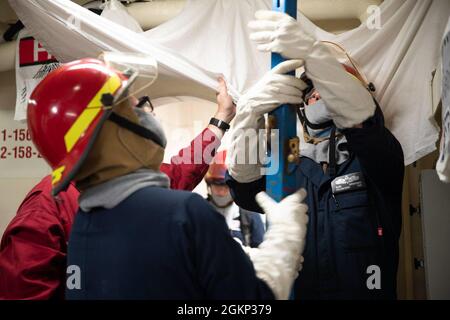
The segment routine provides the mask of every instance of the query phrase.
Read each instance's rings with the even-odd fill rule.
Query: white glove
[[[336,126],[341,129],[355,127],[374,115],[376,106],[372,96],[360,81],[346,71],[339,61],[335,58],[329,48],[324,43],[316,43],[306,59],[305,69],[308,77],[313,83],[324,102]]]
[[[328,47],[303,31],[297,21],[285,13],[269,11],[257,11],[255,15],[257,20],[249,22],[249,28],[253,31],[249,38],[258,44],[257,48],[261,51],[270,51],[278,53],[287,58],[294,59],[303,59],[305,63],[306,74],[313,82],[329,110],[335,124],[339,129],[355,127],[374,115],[376,106],[371,95],[358,80],[346,72],[342,66],[333,55]]]
[[[314,38],[303,31],[297,21],[292,17],[284,13],[272,11],[263,10],[255,12],[255,18],[258,20],[251,21],[248,25],[251,30],[250,39],[259,45],[256,47],[261,51],[269,51],[279,53],[284,57],[288,59],[304,59],[308,56],[311,49],[315,42]]]
[[[288,299],[294,282],[298,274],[302,267],[303,259],[302,254],[304,250],[308,219],[307,213],[308,207],[302,202],[306,196],[306,191],[302,189],[292,195],[288,196],[279,203],[276,202],[264,192],[259,193],[256,197],[258,203],[267,215],[268,225],[268,229],[264,236],[264,241],[260,244],[258,248],[243,248],[253,263],[257,277],[264,281],[271,289],[277,299],[282,300]]]
[[[237,104],[237,111],[231,136],[231,141],[227,156],[228,171],[235,180],[241,183],[246,183],[257,180],[261,177],[261,166],[256,155],[265,153],[258,153],[258,139],[251,139],[247,148],[246,144],[246,139],[250,134],[255,133],[258,137],[258,130],[264,128],[264,114],[272,111],[283,104],[297,104],[301,102],[303,95],[302,90],[306,89],[306,84],[301,80],[289,75],[284,74],[295,70],[303,65],[303,60],[289,60],[281,63],[265,74],[265,76],[247,91],[239,100]]]

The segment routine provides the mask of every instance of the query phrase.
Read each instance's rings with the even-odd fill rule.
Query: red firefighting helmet
[[[209,169],[205,176],[205,182],[208,184],[225,184],[225,176],[227,169],[227,167],[225,163],[226,155],[226,150],[218,152],[214,159],[213,163],[210,164]]]
[[[29,100],[27,112],[27,120],[33,142],[42,156],[52,168],[52,186],[54,195],[66,189],[82,165],[94,141],[104,122],[110,116],[112,103],[124,93],[132,81],[127,72],[122,73],[108,66],[105,62],[95,59],[82,59],[63,65],[46,76],[34,90]]]

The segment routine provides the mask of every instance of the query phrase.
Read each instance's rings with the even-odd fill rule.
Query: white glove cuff
[[[265,236],[265,239],[258,248],[243,248],[253,263],[257,277],[265,282],[271,288],[277,300],[285,300],[289,298],[293,283],[302,267],[303,257],[301,256],[304,246],[304,239],[306,232],[306,227],[301,228],[286,224],[280,224],[275,226],[270,227]]]
[[[320,42],[316,42],[313,47],[310,54],[306,60],[305,67],[307,75],[313,82],[321,97],[325,103],[336,126],[341,129],[346,128],[351,128],[362,123],[369,118],[375,113],[376,106],[370,93],[362,84],[345,70],[341,64],[332,54],[329,48],[324,44]]]
[[[265,120],[263,116],[257,119],[250,115],[242,116],[242,114],[238,116],[242,117],[236,124],[231,133],[231,143],[227,155],[228,172],[238,183],[249,183],[257,180],[261,178],[262,166],[258,155],[263,153],[259,151],[260,147],[265,147],[265,144],[259,141],[259,130],[265,128]]]

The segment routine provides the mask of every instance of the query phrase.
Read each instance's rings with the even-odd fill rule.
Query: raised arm
[[[221,143],[221,139],[224,137],[225,131],[215,126],[210,124],[186,147],[180,150],[177,156],[172,157],[170,163],[161,165],[160,170],[169,176],[172,189],[186,190],[191,191],[199,184],[208,170],[209,165]],[[231,122],[235,115],[235,106],[231,98],[228,94],[226,85],[224,80],[220,77],[219,82],[219,91],[217,95],[218,108],[214,118],[227,123]]]

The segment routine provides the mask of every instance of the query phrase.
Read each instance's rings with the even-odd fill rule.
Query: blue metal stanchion
[[[272,154],[270,166],[278,167],[278,171],[275,175],[266,175],[266,189],[268,194],[277,201],[281,201],[286,196],[296,191],[296,184],[295,169],[292,168],[298,160],[292,152],[298,145],[298,141],[296,129],[296,124],[297,118],[295,108],[289,105],[284,105],[269,114],[269,125],[271,129],[278,129],[279,134],[278,141],[278,154]],[[273,0],[272,10],[286,13],[295,18],[297,17],[297,0]],[[272,53],[272,68],[285,60],[280,54]]]
[[[272,154],[270,166],[278,166],[278,172],[274,175],[266,175],[266,192],[277,201],[281,201],[285,197],[295,192],[297,189],[295,170],[297,166],[298,158],[298,153],[294,152],[299,149],[299,144],[296,127],[297,117],[296,112],[294,107],[289,105],[283,105],[269,114],[269,123],[270,129],[278,129],[279,134],[278,138],[279,150],[278,154]],[[296,19],[297,15],[297,0],[273,0],[272,10],[283,12],[288,14]],[[285,60],[280,54],[272,53],[272,59],[271,64],[272,68]],[[290,300],[295,300],[295,290],[291,290]]]

